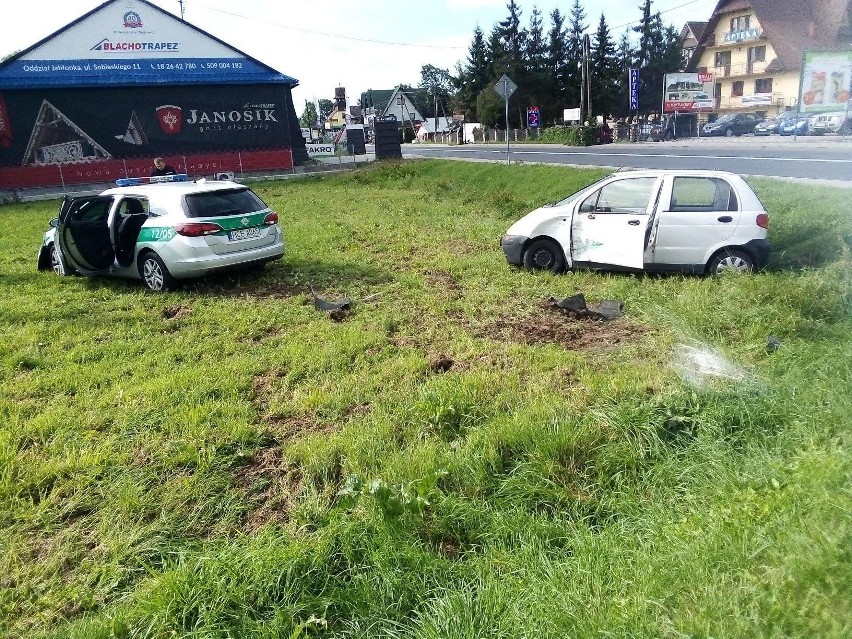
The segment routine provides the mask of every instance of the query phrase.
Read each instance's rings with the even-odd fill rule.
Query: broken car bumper
[[[523,249],[525,244],[529,238],[525,236],[509,235],[504,235],[501,239],[501,247],[506,257],[508,263],[514,265],[518,266],[522,265]]]

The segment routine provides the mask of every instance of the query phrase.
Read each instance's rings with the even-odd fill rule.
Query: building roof
[[[370,89],[362,94],[361,102],[361,106],[364,110],[373,109],[379,113],[383,112],[390,101],[396,90],[395,88],[388,90],[374,90]]]
[[[689,30],[692,34],[695,39],[700,42],[703,35],[705,29],[708,23],[707,21],[686,21],[685,28]],[[682,35],[682,39],[684,39],[683,34]]]
[[[762,37],[771,43],[777,57],[767,65],[767,72],[798,70],[801,66],[802,52],[806,49],[820,49],[838,46],[839,18],[845,9],[844,4],[849,0],[805,0],[801,2],[792,2],[788,0],[719,0],[704,30],[698,45],[686,68],[693,71],[704,49],[714,44],[712,39],[723,15],[738,10],[751,9],[757,17],[763,30]]]
[[[108,0],[102,4],[23,51],[0,63],[0,88],[44,88],[131,85],[137,86],[211,84],[285,84],[295,88],[299,81],[281,73],[219,39],[145,0]]]

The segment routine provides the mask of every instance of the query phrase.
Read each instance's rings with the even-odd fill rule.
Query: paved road
[[[828,180],[852,183],[852,139],[839,137],[783,139],[776,136],[767,138],[744,137],[732,139],[706,139],[653,143],[617,144],[583,148],[560,145],[511,145],[511,160],[516,161],[595,166],[660,169],[701,169],[724,170],[747,175]],[[484,144],[457,146],[429,145],[405,145],[404,152],[405,156],[436,157],[497,161],[506,161],[506,146],[498,144]]]

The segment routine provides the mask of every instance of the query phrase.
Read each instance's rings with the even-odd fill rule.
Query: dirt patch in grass
[[[442,353],[438,353],[429,355],[429,368],[432,373],[439,374],[449,371],[455,363],[453,359]]]
[[[169,320],[178,320],[183,318],[190,314],[192,310],[191,306],[181,305],[176,305],[174,306],[170,306],[163,309],[162,314],[163,318]]]
[[[601,321],[590,319],[573,319],[561,310],[543,302],[537,309],[525,316],[504,316],[478,329],[478,336],[501,341],[508,341],[529,344],[558,344],[569,350],[605,350],[626,343],[637,341],[646,331],[644,327],[628,323],[622,319],[611,321]]]
[[[302,478],[299,469],[284,463],[281,447],[275,446],[255,451],[246,464],[235,471],[234,478],[236,484],[244,494],[251,507],[244,520],[244,531],[252,532],[268,524],[282,523],[287,520],[301,489]]]
[[[452,299],[458,299],[462,293],[462,288],[457,279],[453,274],[442,270],[429,270],[424,273],[425,280],[429,286],[439,291]]]

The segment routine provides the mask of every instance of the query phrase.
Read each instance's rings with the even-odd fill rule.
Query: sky
[[[292,93],[298,114],[302,112],[305,101],[334,97],[334,87],[345,87],[349,103],[354,105],[366,89],[389,89],[399,84],[419,85],[421,66],[428,64],[453,71],[457,62],[464,61],[477,24],[487,33],[508,14],[506,0],[429,0],[417,3],[382,0],[325,0],[321,1],[267,0],[183,0],[185,20],[277,70],[300,81]],[[97,0],[33,0],[25,2],[5,1],[0,30],[0,58],[32,45],[103,3]],[[590,34],[594,32],[603,9],[615,40],[641,16],[640,0],[608,0],[601,2],[582,1]],[[716,0],[653,0],[652,11],[660,11],[664,22],[680,29],[687,20],[707,20],[716,4]],[[549,13],[556,7],[567,17],[573,0],[563,2],[519,0],[522,26],[527,26],[534,5],[543,12],[545,32],[550,26]],[[179,0],[151,0],[160,8],[180,16]]]

